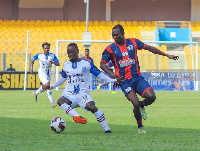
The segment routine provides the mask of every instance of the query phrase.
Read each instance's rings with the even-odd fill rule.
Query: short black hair
[[[42,44],[42,48],[43,47],[46,45],[48,45],[50,48],[50,43],[46,42]]]
[[[89,51],[88,47],[87,49],[86,47],[85,51]]]
[[[112,29],[116,29],[119,28],[120,30],[120,32],[124,34],[124,29],[122,25],[120,24],[115,25]]]
[[[78,49],[78,47],[76,43],[71,43],[66,47],[73,46]]]

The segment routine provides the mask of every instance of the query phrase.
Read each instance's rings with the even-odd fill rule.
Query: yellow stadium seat
[[[79,20],[75,20],[73,23],[73,26],[80,26],[80,21]]]
[[[99,21],[95,20],[93,23],[93,26],[97,26],[98,28],[99,24]]]
[[[105,21],[100,21],[99,24],[99,26],[105,26],[106,25]]]
[[[132,26],[138,26],[138,22],[136,21],[132,21]]]
[[[132,26],[131,21],[126,21],[125,24],[127,26],[131,26],[131,24]]]
[[[106,24],[106,26],[112,26],[112,21],[107,21]]]
[[[115,25],[119,24],[119,22],[115,20],[116,21],[113,21],[112,25],[115,26]]]

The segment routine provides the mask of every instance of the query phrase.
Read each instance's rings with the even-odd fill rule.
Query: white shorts
[[[47,83],[51,81],[51,77],[50,77],[46,74],[38,72],[38,74],[39,78],[43,85],[45,85]]]
[[[72,102],[71,107],[73,108],[80,107],[86,111],[87,111],[89,110],[85,109],[87,103],[89,102],[93,102],[95,101],[91,98],[90,94],[89,96],[86,92],[84,92],[74,95],[72,93],[63,91],[62,96],[66,97],[68,99]]]

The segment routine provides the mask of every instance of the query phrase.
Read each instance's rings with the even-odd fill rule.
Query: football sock
[[[39,93],[43,92],[42,86],[36,90],[36,95],[40,94]]]
[[[47,94],[48,98],[52,104],[53,103],[54,103],[51,90],[47,90]]]
[[[142,101],[140,101],[140,107],[144,108],[142,107],[147,106],[153,103],[149,103],[151,102],[146,99],[148,98],[146,98]]]
[[[113,90],[114,92],[116,88],[116,84],[113,84],[112,92]]]
[[[137,120],[138,128],[139,128],[143,126],[142,123],[142,115],[138,116],[139,117],[135,116],[136,122]]]
[[[63,110],[65,112],[69,115],[73,117],[74,116],[80,116],[71,106],[66,103],[65,103],[60,106]]]
[[[100,124],[104,130],[105,131],[110,130],[110,129],[105,118],[105,116],[102,111],[98,110],[98,111],[94,113],[95,116],[97,120]]]

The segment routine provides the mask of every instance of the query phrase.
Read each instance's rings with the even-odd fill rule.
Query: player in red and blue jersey
[[[155,54],[157,54],[168,57],[169,59],[178,60],[179,57],[177,56],[167,54],[152,46],[145,44],[139,40],[135,38],[131,38],[125,39],[124,34],[124,29],[119,23],[112,28],[112,36],[115,42],[106,47],[102,54],[102,59],[100,65],[101,69],[108,74],[113,78],[119,77],[123,77],[124,79],[125,80],[120,82],[120,86],[122,90],[127,98],[133,104],[134,110],[133,108],[134,115],[138,125],[138,129],[139,133],[146,133],[146,132],[142,123],[142,118],[147,120],[147,115],[144,106],[150,105],[151,104],[155,101],[156,97],[153,89],[145,79],[141,75],[139,63],[137,55],[137,50],[145,49]],[[111,60],[112,61],[115,68],[115,74],[107,67],[106,63],[110,61]],[[143,97],[144,99],[143,101],[139,101],[138,97],[137,97],[136,93]]]
[[[90,62],[94,63],[93,60],[89,55],[89,49],[86,48],[85,51],[85,56],[82,56],[81,59],[88,61],[92,61]]]

